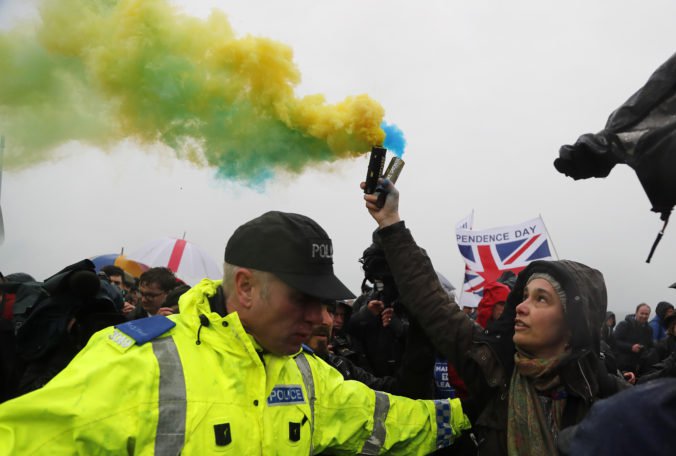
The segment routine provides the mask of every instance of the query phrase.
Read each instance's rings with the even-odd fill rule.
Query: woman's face
[[[560,298],[550,283],[543,278],[537,278],[530,281],[525,287],[523,300],[516,308],[514,343],[521,349],[538,358],[550,358],[564,351],[569,340],[570,336],[564,317],[563,307]]]

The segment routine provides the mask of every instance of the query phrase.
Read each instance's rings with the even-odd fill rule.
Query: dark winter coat
[[[647,355],[653,347],[652,330],[648,323],[643,324],[639,323],[635,320],[633,315],[629,315],[623,321],[618,324],[614,333],[615,341],[615,352],[618,365],[621,370],[627,371],[638,372],[642,364],[646,364],[641,359]],[[642,351],[635,353],[631,350],[634,344],[639,344],[645,346]]]
[[[479,440],[479,454],[494,455],[507,454],[507,428],[509,384],[512,372],[515,347],[512,341],[517,304],[521,302],[526,279],[534,272],[547,272],[559,281],[567,296],[566,319],[571,330],[571,356],[562,363],[559,372],[562,383],[569,394],[563,416],[563,427],[577,423],[584,417],[594,400],[615,393],[621,383],[617,378],[609,376],[598,357],[600,344],[600,328],[606,314],[606,291],[602,275],[589,267],[569,261],[531,263],[518,278],[513,291],[509,296],[502,317],[484,330],[470,321],[440,285],[431,262],[422,249],[418,247],[403,221],[380,230],[378,233],[400,293],[400,299],[412,318],[418,321],[437,351],[455,365],[477,403],[478,416],[473,416],[473,430]]]
[[[615,322],[611,328],[605,323],[611,316],[616,323],[616,318],[614,313],[610,311],[606,312],[606,317],[602,325],[601,330],[601,335],[602,339],[606,342],[611,349],[614,349],[615,345],[614,334]]]
[[[660,362],[672,354],[676,352],[676,336],[670,334],[665,338],[663,339],[654,346],[657,352],[657,357]]]
[[[594,405],[588,417],[578,427],[575,433],[568,454],[572,456],[616,456],[631,455],[670,456],[674,454],[674,437],[676,433],[676,415],[673,410],[676,405],[676,379],[663,379],[645,385],[641,385],[607,400],[600,401]]]
[[[435,359],[433,348],[423,332],[416,324],[412,324],[406,338],[406,347],[403,353],[401,363],[394,376],[376,376],[355,364],[347,357],[331,353],[321,358],[341,373],[346,380],[355,380],[365,384],[372,389],[386,392],[415,399],[434,399],[434,379],[433,374]]]
[[[639,383],[645,383],[658,378],[667,377],[676,377],[676,336],[669,334],[666,338],[657,343],[655,347],[659,361],[651,366],[647,372],[639,377]]]
[[[667,334],[666,329],[664,322],[666,317],[667,310],[674,309],[674,306],[666,301],[662,301],[657,304],[655,312],[655,317],[648,323],[652,329],[653,342],[657,342],[665,338]]]
[[[365,305],[353,314],[349,322],[348,331],[351,337],[354,349],[364,355],[367,365],[363,366],[377,377],[394,376],[400,365],[405,345],[408,322],[401,318],[396,309],[389,327],[383,327],[380,316],[374,316]]]

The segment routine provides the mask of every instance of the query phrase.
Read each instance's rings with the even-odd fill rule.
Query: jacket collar
[[[196,340],[201,325],[200,339],[202,343],[207,344],[217,350],[228,351],[239,348],[247,351],[250,356],[257,359],[266,354],[264,349],[251,334],[247,333],[242,324],[237,312],[232,312],[224,317],[211,310],[209,299],[216,294],[218,289],[222,284],[221,280],[204,279],[185,293],[179,300],[180,320],[186,325],[189,330],[194,332]],[[201,324],[200,315],[205,315],[209,321],[208,327]],[[302,351],[302,349],[296,353],[285,357],[292,358]]]

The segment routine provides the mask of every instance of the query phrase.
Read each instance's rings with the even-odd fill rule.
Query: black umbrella
[[[576,180],[594,177],[606,177],[616,163],[625,163],[634,169],[652,205],[652,211],[660,213],[664,225],[651,249],[647,262],[649,262],[663,234],[676,201],[676,54],[674,54],[653,73],[645,85],[635,93],[621,106],[611,114],[604,129],[595,134],[586,134],[579,137],[575,144],[561,146],[558,159],[553,162],[558,171]]]

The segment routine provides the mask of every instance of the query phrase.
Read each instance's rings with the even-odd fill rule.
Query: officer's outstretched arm
[[[344,380],[338,372],[320,360],[313,358],[311,364],[317,387],[315,407],[314,448],[318,452],[328,449],[339,452],[369,454],[382,454],[423,455],[450,445],[462,431],[471,428],[458,399],[450,399],[435,401],[414,400],[371,390],[360,382]]]

